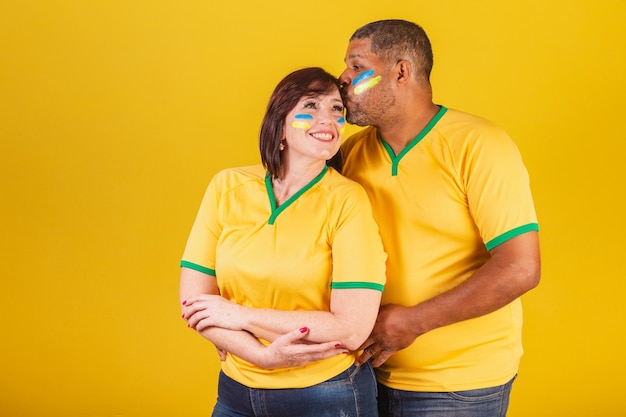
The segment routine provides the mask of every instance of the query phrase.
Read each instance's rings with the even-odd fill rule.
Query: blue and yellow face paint
[[[309,114],[296,114],[294,117],[295,120],[292,122],[291,126],[295,128],[305,129],[309,129],[311,127],[310,124],[305,120],[313,120],[313,116]]]
[[[294,117],[295,120],[292,122],[291,126],[295,128],[304,129],[309,129],[311,126],[307,120],[312,120],[315,118],[309,114],[296,114]],[[345,131],[345,119],[342,115],[336,122],[340,125],[340,129],[339,134],[343,135]]]
[[[373,87],[379,83],[382,77],[380,76],[373,77],[375,71],[369,70],[362,73],[358,76],[352,81],[352,85],[354,88],[354,94],[358,95],[368,90]]]

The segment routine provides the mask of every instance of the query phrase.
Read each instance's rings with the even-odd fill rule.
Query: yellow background
[[[34,416],[159,416],[208,415],[214,401],[218,361],[212,347],[186,327],[180,316],[177,295],[179,257],[206,184],[217,169],[258,162],[257,133],[266,102],[275,84],[291,70],[316,64],[339,74],[348,37],[361,24],[382,18],[404,18],[421,23],[430,35],[435,51],[433,82],[436,102],[484,116],[502,125],[516,139],[530,173],[541,227],[543,282],[524,298],[526,351],[512,397],[510,416],[625,416],[626,404],[623,397],[626,272],[624,246],[625,135],[626,7],[625,0],[429,1],[253,1],[74,0],[43,1],[23,0],[0,4],[0,414],[9,417]]]

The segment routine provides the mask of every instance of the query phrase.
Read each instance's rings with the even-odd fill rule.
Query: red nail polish
[[[182,303],[182,305],[186,305],[187,301],[185,299]]]
[[[305,333],[309,330],[308,329],[307,327],[304,327],[299,329],[301,333]]]
[[[339,347],[342,345],[339,343],[335,345],[335,347]]]

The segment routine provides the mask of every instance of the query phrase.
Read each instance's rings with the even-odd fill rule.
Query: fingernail
[[[341,345],[342,344],[338,343],[334,346],[336,347],[340,347]]]
[[[308,330],[308,328],[307,327],[303,327],[298,330],[302,333],[306,333]]]
[[[187,301],[185,299],[182,303],[182,305],[186,305]]]

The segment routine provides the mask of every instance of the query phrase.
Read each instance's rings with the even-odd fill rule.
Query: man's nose
[[[339,77],[340,91],[344,91],[349,85],[350,81],[346,74],[346,70],[344,70]]]

